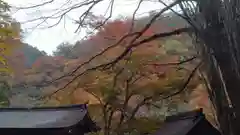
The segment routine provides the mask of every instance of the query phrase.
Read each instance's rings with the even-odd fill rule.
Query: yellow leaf
[[[11,55],[13,51],[13,49],[11,48],[7,48],[1,53],[4,55]]]
[[[0,68],[0,72],[4,72],[11,73],[12,71],[8,68]]]
[[[6,48],[8,47],[6,44],[2,43],[0,43],[0,48],[3,48],[1,49]]]
[[[6,65],[6,59],[4,57],[0,57],[0,62],[4,65]]]

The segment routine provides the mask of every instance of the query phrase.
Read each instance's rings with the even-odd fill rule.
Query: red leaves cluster
[[[123,36],[127,35],[131,30],[132,28],[132,33],[140,31],[142,29],[138,29],[138,30],[132,26],[132,21],[128,20],[115,20],[110,22],[109,22],[104,25],[98,32],[97,34],[91,37],[90,36],[90,40],[96,41],[98,44],[103,45],[105,46],[114,44],[115,43],[120,40]],[[145,37],[148,37],[154,34],[153,29],[150,28],[144,32],[140,38],[141,39]],[[127,45],[135,36],[130,36],[124,40],[121,44],[123,46]]]

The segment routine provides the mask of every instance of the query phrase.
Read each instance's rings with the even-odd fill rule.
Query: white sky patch
[[[31,45],[43,50],[49,54],[52,54],[52,51],[56,49],[56,48],[60,43],[68,41],[68,42],[73,43],[85,36],[85,31],[78,33],[74,33],[77,28],[77,25],[73,23],[72,19],[76,19],[85,11],[87,7],[79,8],[72,11],[67,14],[68,17],[62,20],[60,24],[52,28],[44,29],[40,29],[38,28],[34,29],[31,28],[35,26],[40,22],[22,23],[22,28],[28,31],[25,37],[24,41]],[[13,14],[13,17],[17,19],[20,22],[25,22],[39,17],[48,15],[52,14],[54,9],[58,8],[63,5],[64,8],[70,5],[64,5],[62,4],[68,0],[55,0],[55,3],[49,4],[45,6],[40,9],[35,8],[26,10],[21,10]],[[131,16],[136,8],[139,0],[115,0],[113,13],[112,18],[116,18],[120,16]],[[143,2],[137,14],[141,15],[148,12],[153,10],[160,9],[164,6],[159,3],[153,2]],[[5,1],[14,6],[24,6],[24,7],[38,3],[46,2],[50,0],[6,0]],[[104,15],[109,5],[110,0],[105,0],[100,3],[92,10],[95,14],[100,15]],[[80,2],[83,0],[71,0],[73,1],[72,5],[76,4],[76,2]],[[52,24],[58,21],[55,19],[47,22]],[[50,25],[45,23],[44,25]]]

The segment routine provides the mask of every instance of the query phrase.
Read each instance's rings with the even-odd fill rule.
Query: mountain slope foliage
[[[88,104],[90,113],[95,120],[102,126],[102,132],[105,134],[122,134],[126,133],[139,134],[154,132],[161,124],[165,116],[178,112],[190,110],[195,107],[204,107],[211,120],[212,115],[209,111],[210,107],[207,96],[204,92],[204,88],[200,76],[196,74],[186,87],[185,86],[188,77],[195,68],[197,61],[183,62],[194,57],[196,54],[192,43],[188,35],[177,35],[172,37],[153,40],[131,50],[131,53],[117,63],[113,67],[104,69],[94,67],[114,60],[121,54],[135,36],[130,36],[117,45],[91,61],[86,62],[95,55],[119,41],[129,30],[138,31],[145,25],[152,16],[151,13],[149,16],[138,19],[133,27],[131,19],[118,19],[109,21],[94,34],[83,40],[78,41],[74,44],[64,43],[60,44],[54,52],[52,57],[43,52],[26,44],[21,43],[22,45],[11,57],[13,67],[18,67],[14,71],[14,76],[5,79],[10,85],[8,92],[7,105],[12,106],[28,106],[47,105],[56,106],[74,104]],[[185,22],[178,17],[170,15],[162,18],[144,32],[137,41],[144,39],[160,32],[166,32],[181,27],[185,27]],[[193,94],[203,96],[197,100],[192,100]],[[201,89],[200,93],[194,90]],[[78,67],[85,62],[85,65]],[[168,95],[172,95],[170,99]]]

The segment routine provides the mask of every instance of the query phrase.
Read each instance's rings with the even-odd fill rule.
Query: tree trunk
[[[218,118],[223,135],[236,135],[240,134],[240,129],[238,125],[240,125],[240,79],[238,75],[238,71],[234,70],[236,68],[233,62],[233,57],[232,52],[227,33],[225,28],[228,27],[224,24],[223,19],[222,6],[220,0],[200,0],[199,5],[201,10],[200,12],[204,17],[205,24],[205,28],[201,31],[199,31],[200,38],[203,42],[202,46],[204,46],[205,52],[203,55],[207,63],[208,70],[207,74],[210,81],[210,85],[213,92],[212,94]],[[229,97],[231,103],[227,102]],[[230,108],[232,104],[232,108]]]

